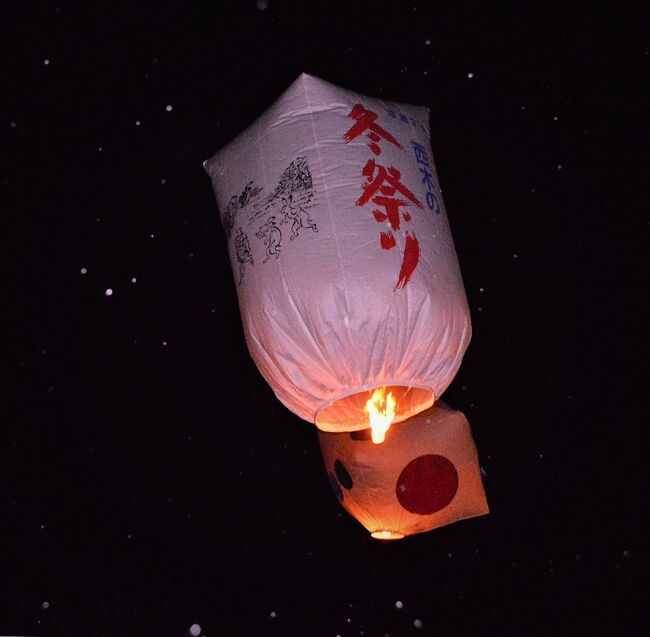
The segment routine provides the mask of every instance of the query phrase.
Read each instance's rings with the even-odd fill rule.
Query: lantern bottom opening
[[[392,423],[398,423],[414,416],[432,406],[435,401],[434,392],[429,388],[421,386],[392,383],[370,385],[354,389],[343,393],[327,402],[317,412],[315,422],[319,429],[329,432],[350,432],[370,428],[369,417],[364,407],[376,388],[385,388],[387,393],[392,393],[396,401],[395,416]]]
[[[406,536],[404,534],[397,531],[385,530],[377,530],[371,533],[371,537],[375,539],[384,540],[397,540],[402,539]]]

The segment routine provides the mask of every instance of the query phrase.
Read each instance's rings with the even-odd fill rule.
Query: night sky
[[[450,9],[451,3],[230,2],[96,4],[14,3],[3,19],[2,179],[5,397],[0,429],[0,635],[163,636],[219,635],[324,636],[629,634],[649,590],[642,563],[647,487],[647,371],[645,349],[648,235],[648,71],[650,63],[647,15],[609,6],[574,12],[560,3],[499,13],[490,8]],[[202,162],[242,131],[304,71],[363,94],[431,108],[432,145],[472,315],[474,334],[462,366],[443,399],[471,420],[492,513],[393,543],[376,542],[337,504],[324,471],[315,428],[282,407],[247,354],[220,216]]]

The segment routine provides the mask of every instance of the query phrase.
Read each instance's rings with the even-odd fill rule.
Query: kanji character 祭
[[[412,203],[423,209],[422,204],[415,196],[401,181],[401,172],[392,166],[387,168],[376,163],[374,159],[369,159],[362,172],[367,181],[363,186],[363,193],[355,204],[360,206],[370,202],[378,206],[373,212],[374,218],[379,222],[388,221],[391,230],[380,233],[380,244],[383,250],[391,250],[397,245],[393,232],[401,230],[401,221],[410,222],[412,217],[409,212],[400,209]],[[406,231],[405,251],[398,281],[395,289],[403,288],[407,284],[419,261],[420,250],[417,238],[413,233]],[[398,192],[407,199],[399,199],[395,197]]]

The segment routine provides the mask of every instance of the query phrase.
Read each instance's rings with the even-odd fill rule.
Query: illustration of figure
[[[238,200],[240,208],[245,207],[254,197],[258,196],[262,189],[261,187],[253,187],[254,182],[250,181],[244,188],[240,194]]]
[[[247,262],[254,266],[254,263],[248,237],[243,231],[241,227],[237,229],[235,237],[235,246],[236,256],[239,263],[239,270],[240,276],[238,285],[241,285],[245,270],[245,265]]]
[[[299,234],[300,228],[309,228],[318,233],[317,225],[313,222],[308,213],[303,207],[294,205],[292,199],[293,194],[289,194],[288,198],[282,197],[282,207],[281,211],[283,215],[282,223],[292,222],[291,229],[292,233],[289,240],[295,239]]]
[[[224,212],[222,217],[222,221],[225,233],[227,239],[230,239],[235,222],[235,220],[238,210],[238,203],[237,196],[232,196]]]
[[[276,223],[276,216],[271,216],[258,230],[256,233],[257,238],[263,239],[266,249],[266,256],[263,262],[266,263],[274,255],[276,259],[280,256],[281,247],[282,233]]]

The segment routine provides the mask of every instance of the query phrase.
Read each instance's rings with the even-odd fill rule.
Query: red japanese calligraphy
[[[393,167],[386,168],[377,164],[374,159],[369,159],[361,173],[367,178],[367,183],[363,185],[363,193],[356,203],[358,206],[365,205],[379,191],[384,195],[389,196],[393,196],[397,191],[421,208],[424,206],[407,187],[401,183],[401,172]]]
[[[344,137],[345,143],[348,143],[360,135],[368,131],[367,137],[371,140],[369,146],[374,155],[379,155],[381,151],[378,143],[382,138],[401,149],[403,148],[396,139],[387,131],[376,122],[378,115],[362,106],[361,104],[356,104],[352,109],[348,116],[356,120],[356,123],[345,133]]]
[[[362,185],[362,193],[356,202],[356,206],[363,206],[371,202],[377,207],[372,211],[376,221],[382,223],[388,222],[389,229],[380,233],[379,242],[382,249],[388,251],[393,250],[397,244],[394,232],[402,232],[405,238],[402,262],[395,290],[405,288],[418,265],[420,254],[419,243],[414,233],[402,229],[402,222],[409,223],[412,219],[411,214],[403,208],[414,205],[423,210],[423,205],[415,195],[401,182],[401,172],[393,166],[385,167],[370,158],[361,172],[367,181]],[[383,139],[401,149],[402,147],[393,136],[376,123],[377,114],[365,108],[360,104],[356,104],[348,115],[357,121],[344,136],[345,144],[365,133],[370,142],[368,146],[375,156],[381,153],[379,142]],[[423,146],[418,157],[418,148],[415,148],[418,163],[428,166],[425,150]]]
[[[393,230],[400,230],[400,206],[408,205],[408,202],[402,200],[394,199],[387,197],[376,197],[372,200],[376,205],[384,206],[386,212],[383,212],[377,209],[373,211],[373,215],[378,222],[386,221],[387,220]],[[405,221],[410,221],[410,214],[402,212]]]
[[[418,264],[420,255],[420,249],[419,244],[415,235],[407,232],[403,259],[398,281],[395,289],[401,289],[405,287],[409,281]]]
[[[385,250],[389,250],[395,247],[396,243],[395,239],[392,232],[381,232],[380,237],[380,243],[381,247]]]

